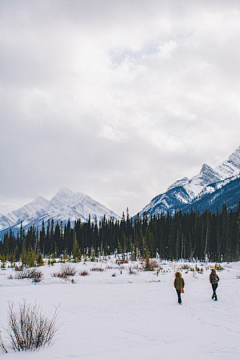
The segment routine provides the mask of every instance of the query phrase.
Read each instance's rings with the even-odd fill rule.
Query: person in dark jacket
[[[178,297],[178,303],[180,304],[182,303],[181,296],[181,289],[183,289],[185,284],[181,274],[180,272],[176,272],[175,275],[174,286],[176,290]]]
[[[219,278],[217,274],[216,275],[216,270],[214,269],[212,269],[209,277],[209,280],[212,286],[213,291],[212,298],[215,301],[217,301],[216,288],[217,290]]]

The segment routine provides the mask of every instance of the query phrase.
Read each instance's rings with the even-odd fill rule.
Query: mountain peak
[[[220,165],[214,169],[220,174],[220,175],[222,179],[236,175],[238,175],[240,172],[240,145],[229,157],[229,158]]]
[[[240,169],[240,145],[229,157],[227,161],[227,162],[231,163],[236,167]]]
[[[208,171],[214,172],[213,168],[212,168],[208,165],[207,164],[203,164],[201,170],[200,169],[200,174],[204,174],[210,172]]]
[[[74,192],[71,190],[65,187],[62,188],[58,191],[56,195],[63,197],[68,197],[74,195]]]
[[[168,191],[176,187],[183,186],[189,182],[189,179],[186,177],[183,178],[179,180],[178,180],[168,187],[167,191]]]

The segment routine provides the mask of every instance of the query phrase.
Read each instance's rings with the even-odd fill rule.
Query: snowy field
[[[58,359],[71,360],[75,359],[98,360],[147,360],[186,360],[190,359],[201,360],[240,360],[240,277],[240,263],[221,264],[225,269],[218,272],[220,280],[217,292],[219,301],[215,302],[211,298],[212,292],[209,280],[210,267],[215,264],[205,264],[203,273],[181,270],[185,283],[185,292],[182,296],[183,304],[178,306],[176,293],[173,286],[174,274],[185,263],[167,262],[158,263],[162,268],[157,277],[156,271],[149,272],[136,269],[136,274],[129,274],[130,263],[122,265],[120,270],[113,257],[106,261],[95,263],[91,262],[72,264],[78,270],[73,281],[52,277],[51,274],[59,271],[61,264],[50,266],[46,265],[40,268],[44,275],[43,280],[35,285],[30,279],[16,280],[8,277],[17,273],[12,269],[0,270],[0,324],[3,329],[7,324],[8,300],[14,301],[15,306],[25,298],[28,303],[37,303],[50,318],[53,314],[56,306],[60,303],[58,324],[62,324],[52,346],[35,352],[11,352],[0,355],[7,360],[49,360]],[[104,272],[90,271],[94,267],[104,267]],[[79,276],[81,270],[88,270],[89,276]],[[6,345],[8,341],[2,328],[3,339]],[[196,265],[188,263],[191,267]],[[137,266],[136,262],[131,266]]]

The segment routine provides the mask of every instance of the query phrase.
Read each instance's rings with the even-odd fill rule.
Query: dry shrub
[[[104,271],[104,268],[100,267],[95,267],[89,270],[93,271],[97,271],[102,272]]]
[[[128,271],[130,275],[133,274],[134,274],[135,276],[136,272],[131,265],[130,267],[129,265]]]
[[[63,273],[68,276],[73,276],[75,275],[77,271],[75,267],[70,265],[71,264],[63,264],[62,263],[61,268],[62,273]]]
[[[69,276],[73,276],[75,275],[77,271],[75,267],[74,267],[69,264],[65,263],[66,264],[61,264],[61,271],[60,271],[57,273],[50,274],[52,275],[50,276],[62,278],[66,279]]]
[[[112,277],[116,277],[116,273],[114,273],[113,272]]]
[[[57,272],[59,273],[52,273],[51,276],[53,277],[57,277],[65,279],[69,278],[67,276],[67,275],[61,272]]]
[[[125,264],[129,262],[125,259],[121,260],[117,263],[121,264]]]
[[[8,278],[9,279],[14,279],[13,275],[9,275]]]
[[[23,265],[16,265],[15,267],[15,271],[23,271],[24,269]]]
[[[121,259],[117,259],[116,262],[118,265],[127,264],[128,262],[129,261],[125,259],[119,260]]]
[[[118,269],[118,267],[116,266],[108,265],[104,268],[107,269]]]
[[[190,268],[191,267],[187,264],[183,264],[182,266],[181,264],[181,269],[184,269],[182,270],[186,269],[186,270]]]
[[[15,275],[15,279],[23,279],[27,278],[28,279],[32,279],[33,282],[40,282],[42,280],[43,274],[40,270],[34,268],[30,268],[19,272],[19,273]]]
[[[146,271],[154,271],[155,269],[158,265],[157,266],[157,261],[153,259],[146,258],[144,262],[143,263],[143,269]]]
[[[48,319],[42,312],[41,308],[35,304],[36,305],[27,304],[25,299],[23,301],[23,305],[19,304],[19,312],[14,312],[14,303],[9,303],[9,320],[8,327],[6,330],[11,342],[11,348],[15,351],[24,351],[29,350],[33,351],[37,350],[41,347],[51,344],[52,340],[58,329],[57,330],[56,324],[58,312],[58,307],[56,308],[52,319]]]
[[[85,270],[82,271],[78,274],[81,276],[85,276],[89,275],[89,272]]]

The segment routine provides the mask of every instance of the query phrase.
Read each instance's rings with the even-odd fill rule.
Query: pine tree
[[[20,254],[18,244],[17,244],[14,251],[15,261],[19,261],[20,257]]]
[[[42,230],[40,232],[40,250],[44,255],[46,250],[45,243],[46,237],[45,232],[45,228],[44,219],[42,222]]]
[[[30,268],[31,267],[35,266],[36,262],[35,252],[32,250],[28,250],[26,258],[26,266],[27,264]]]
[[[229,218],[228,216],[226,204],[223,204],[222,209],[221,217],[222,233],[222,252],[223,260],[229,261],[230,242],[229,235]]]
[[[27,259],[26,244],[26,239],[24,238],[22,242],[22,250],[21,257],[22,265],[26,265],[27,263]]]
[[[238,225],[238,239],[240,242],[240,213],[239,211],[237,223]]]
[[[8,232],[7,232],[4,237],[4,251],[3,249],[5,258],[7,261],[9,258],[9,236]]]
[[[77,240],[77,236],[75,232],[73,246],[73,257],[74,261],[78,261],[79,255],[79,245]]]
[[[43,258],[41,253],[39,253],[39,254],[36,261],[39,266],[45,265],[44,264]]]

